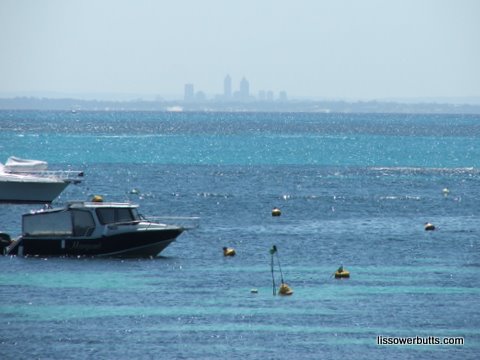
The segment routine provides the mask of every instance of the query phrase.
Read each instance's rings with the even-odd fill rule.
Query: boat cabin
[[[126,203],[92,203],[82,202],[80,203],[71,203],[65,208],[40,211],[23,215],[22,222],[22,236],[27,237],[89,237],[93,235],[96,229],[115,224],[138,223],[141,221],[141,217],[138,213],[137,205]]]

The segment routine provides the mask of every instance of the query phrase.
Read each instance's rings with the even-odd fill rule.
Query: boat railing
[[[81,182],[84,175],[84,171],[68,170],[45,170],[33,171],[6,171],[6,173],[16,175],[36,176],[40,177],[60,179],[69,182],[77,183]]]
[[[168,216],[148,216],[142,218],[148,221],[159,223],[164,223],[181,227],[187,230],[198,228],[200,224],[200,217],[196,217]]]
[[[109,229],[115,229],[119,226],[126,226],[137,225],[142,221],[140,220],[131,220],[127,221],[122,221],[110,223],[106,224]]]

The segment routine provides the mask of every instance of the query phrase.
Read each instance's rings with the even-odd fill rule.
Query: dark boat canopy
[[[50,211],[41,213],[25,214],[22,219],[22,236],[70,236],[73,234],[72,217],[69,211],[61,210],[63,211]]]

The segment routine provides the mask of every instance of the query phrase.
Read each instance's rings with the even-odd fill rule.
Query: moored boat
[[[130,203],[120,203],[97,201],[89,202],[70,202],[64,207],[53,209],[45,209],[25,214],[22,218],[22,233],[20,237],[10,243],[4,250],[4,255],[33,256],[84,256],[117,257],[155,257],[179,236],[185,229],[184,227],[149,221],[141,216],[138,212],[138,205]]]
[[[10,157],[4,165],[0,163],[0,202],[15,203],[50,203],[60,195],[69,184],[82,182],[83,172],[79,171],[49,171],[47,162],[38,160],[32,160],[22,159],[15,157]]]

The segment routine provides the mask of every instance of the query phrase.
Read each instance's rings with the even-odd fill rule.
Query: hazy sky
[[[290,98],[301,96],[322,98],[367,99],[399,97],[459,97],[480,96],[480,0],[169,0],[0,0],[0,95],[33,92],[76,94],[124,93],[129,94],[182,95],[184,83],[193,83],[196,90],[202,90],[209,96],[222,93],[224,76],[230,73],[235,91],[243,75],[249,80],[251,93],[257,94],[259,90],[287,91]]]

